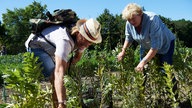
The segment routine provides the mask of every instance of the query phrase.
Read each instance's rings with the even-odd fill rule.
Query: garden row
[[[164,67],[166,73],[160,72],[158,67],[156,58],[149,62],[148,66],[143,73],[139,73],[134,70],[135,67],[139,61],[139,50],[138,48],[133,51],[132,49],[127,50],[125,59],[121,62],[117,62],[116,57],[119,51],[120,47],[118,47],[112,51],[102,51],[86,50],[82,58],[82,60],[75,65],[72,65],[67,73],[64,78],[65,86],[67,90],[67,106],[70,108],[74,107],[77,108],[85,107],[92,108],[101,108],[108,106],[118,108],[130,108],[134,107],[137,108],[145,106],[146,107],[175,107],[182,103],[186,101],[190,104],[192,101],[192,78],[191,74],[192,70],[192,52],[186,48],[182,48],[176,47],[174,55],[174,62],[173,66],[165,64]],[[31,108],[33,107],[38,108],[42,108],[46,106],[51,105],[51,87],[47,86],[43,87],[41,86],[43,78],[41,73],[42,67],[41,69],[40,64],[41,63],[37,64],[37,58],[34,57],[33,54],[27,53],[15,55],[6,55],[0,57],[0,74],[1,88],[4,88],[5,90],[2,97],[2,104],[0,104],[1,107],[10,106],[16,108]],[[12,90],[11,94],[6,94],[6,90]],[[177,80],[176,83],[172,83],[174,76]],[[175,92],[173,88],[175,84],[177,84],[177,88]],[[10,97],[9,101],[5,100]]]

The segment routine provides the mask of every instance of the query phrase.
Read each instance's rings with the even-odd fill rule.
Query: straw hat
[[[101,28],[101,27],[100,23],[96,20],[92,18],[87,20],[84,19],[78,20],[76,26],[77,26],[80,33],[84,38],[93,43],[101,43],[102,39],[100,32]]]

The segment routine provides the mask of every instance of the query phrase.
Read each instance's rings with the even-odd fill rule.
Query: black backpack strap
[[[40,32],[39,36],[43,37],[46,42],[49,43],[52,47],[56,48],[56,46],[50,42],[50,41],[46,39],[44,35],[41,33]]]

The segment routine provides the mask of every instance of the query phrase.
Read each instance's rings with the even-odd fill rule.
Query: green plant
[[[174,90],[174,85],[177,84],[176,81],[173,81],[175,77],[173,71],[174,73],[173,66],[166,64],[164,64],[164,67],[166,76],[164,77],[166,84],[166,91],[169,93],[167,95],[170,100],[170,106],[174,108],[176,108],[178,105],[176,97],[175,97],[178,91],[179,90]]]
[[[78,83],[71,77],[67,75],[65,75],[64,78],[64,83],[66,88],[67,100],[67,107],[70,108],[75,108],[73,107],[77,108],[81,108],[82,107],[81,102],[81,97],[79,97],[80,88],[78,88]]]
[[[6,86],[6,88],[11,90],[12,91],[9,95],[12,100],[11,99],[10,103],[7,103],[9,107],[20,108],[30,108],[34,107],[37,108],[41,108],[45,106],[50,100],[51,92],[48,87],[44,90],[42,89],[40,84],[40,80],[42,77],[41,70],[43,69],[39,66],[42,64],[38,63],[37,64],[38,58],[35,58],[33,53],[24,53],[23,56],[22,66],[19,68],[11,68],[7,67],[3,72],[3,76]]]
[[[158,63],[158,59],[156,57],[148,63],[143,73],[135,72],[134,68],[138,64],[139,60],[139,48],[137,48],[133,51],[131,48],[126,51],[126,55],[123,61],[118,62],[116,57],[119,52],[121,47],[119,46],[112,51],[106,50],[102,51],[90,50],[86,50],[81,60],[76,65],[72,65],[68,73],[64,78],[64,83],[67,90],[67,106],[70,108],[77,107],[75,108],[88,107],[94,108],[110,106],[117,108],[147,107],[154,107],[158,108],[165,107],[177,107],[179,102],[182,102],[189,99],[192,103],[192,85],[192,78],[191,74],[192,68],[192,53],[189,48],[181,47],[177,47],[174,54],[174,62],[172,66],[166,65],[163,67],[159,67]],[[33,55],[25,53],[26,57],[22,55],[16,56],[7,56],[0,60],[0,61],[7,65],[0,64],[1,72],[4,76],[6,81],[7,87],[11,85],[11,86],[14,91],[11,95],[13,97],[11,101],[15,107],[32,107],[32,103],[37,101],[37,104],[42,107],[44,106],[38,102],[44,103],[50,103],[50,101],[45,97],[49,97],[52,92],[48,89],[44,91],[41,91],[42,89],[39,84],[39,74],[35,75],[31,73],[37,72],[40,73],[40,64],[36,64],[37,60],[33,59]],[[172,83],[173,73],[177,81],[178,88],[175,93],[173,90],[174,83]],[[179,97],[177,99],[174,97],[177,92]],[[160,71],[161,68],[164,68],[165,72]],[[37,98],[42,95],[42,98]],[[36,99],[32,97],[37,96]]]

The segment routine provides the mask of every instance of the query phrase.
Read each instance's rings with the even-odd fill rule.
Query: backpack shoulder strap
[[[50,42],[50,41],[46,39],[44,35],[41,33],[39,33],[39,36],[43,37],[45,41],[51,45],[52,47],[56,48],[56,46]]]

